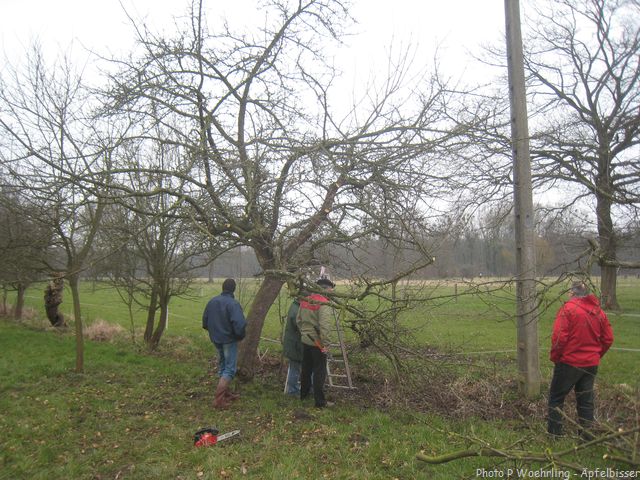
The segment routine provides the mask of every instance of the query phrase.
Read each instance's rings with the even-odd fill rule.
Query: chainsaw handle
[[[213,434],[211,435],[216,435],[220,432],[219,431],[217,428],[213,427],[209,427],[198,430],[195,434],[195,436],[200,436],[206,433]]]
[[[314,344],[321,352],[326,354],[328,351],[328,349],[322,345],[319,339],[315,339],[309,334],[307,334],[307,335],[311,341],[312,340]]]

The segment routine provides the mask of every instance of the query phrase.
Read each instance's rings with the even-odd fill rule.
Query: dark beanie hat
[[[223,292],[234,293],[236,288],[236,283],[234,279],[229,278],[225,280],[224,281],[222,285],[222,290]]]
[[[583,297],[588,295],[589,294],[589,290],[586,284],[582,281],[576,281],[574,282],[573,282],[570,291],[577,297]]]

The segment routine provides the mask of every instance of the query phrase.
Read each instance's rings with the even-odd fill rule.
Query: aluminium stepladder
[[[333,310],[335,322],[335,328],[337,343],[331,343],[329,346],[329,352],[327,356],[327,379],[329,387],[349,389],[354,389],[351,373],[349,365],[346,347],[344,340],[344,334],[339,317]]]
[[[346,346],[344,340],[344,333],[338,315],[333,311],[335,323],[335,330],[337,342],[328,344],[327,365],[327,385],[332,388],[354,389],[356,388],[353,384],[347,353]],[[286,375],[284,390],[286,394],[288,390],[288,375]]]

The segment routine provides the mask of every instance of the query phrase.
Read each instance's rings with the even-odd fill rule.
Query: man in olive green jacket
[[[300,300],[296,299],[292,302],[287,315],[282,343],[283,347],[283,355],[288,359],[288,364],[287,379],[285,385],[285,392],[286,394],[298,397],[300,393],[300,375],[303,356],[303,346],[300,333],[296,321],[300,304]]]
[[[328,305],[329,301],[325,296],[316,293],[301,299],[297,319],[297,324],[300,331],[303,345],[303,352],[300,393],[301,400],[307,398],[312,387],[316,407],[321,408],[328,406],[323,390],[327,374],[327,351],[329,345],[332,321],[332,308]],[[328,291],[334,288],[335,284],[325,277],[321,277],[316,283]]]

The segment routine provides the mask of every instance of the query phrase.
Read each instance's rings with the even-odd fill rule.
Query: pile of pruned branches
[[[344,397],[345,401],[386,409],[394,408],[433,413],[454,419],[506,420],[516,422],[516,430],[522,432],[522,438],[507,445],[496,445],[495,441],[453,432],[441,432],[465,445],[464,449],[445,453],[421,452],[416,456],[419,460],[432,464],[439,464],[470,457],[495,457],[497,463],[514,462],[519,466],[547,465],[582,473],[586,467],[580,463],[585,453],[592,451],[613,469],[628,468],[637,470],[640,466],[640,391],[625,384],[612,386],[603,378],[597,382],[597,421],[592,432],[593,438],[587,441],[579,438],[574,396],[568,396],[564,410],[569,442],[549,440],[552,445],[542,451],[531,450],[531,445],[538,445],[546,440],[546,420],[547,404],[546,391],[536,400],[527,400],[518,391],[517,380],[498,364],[491,368],[488,363],[475,364],[469,359],[462,359],[425,351],[422,360],[404,358],[402,375],[386,374],[372,363],[362,361],[354,351],[353,376],[358,390],[348,392],[333,390],[331,395]]]

